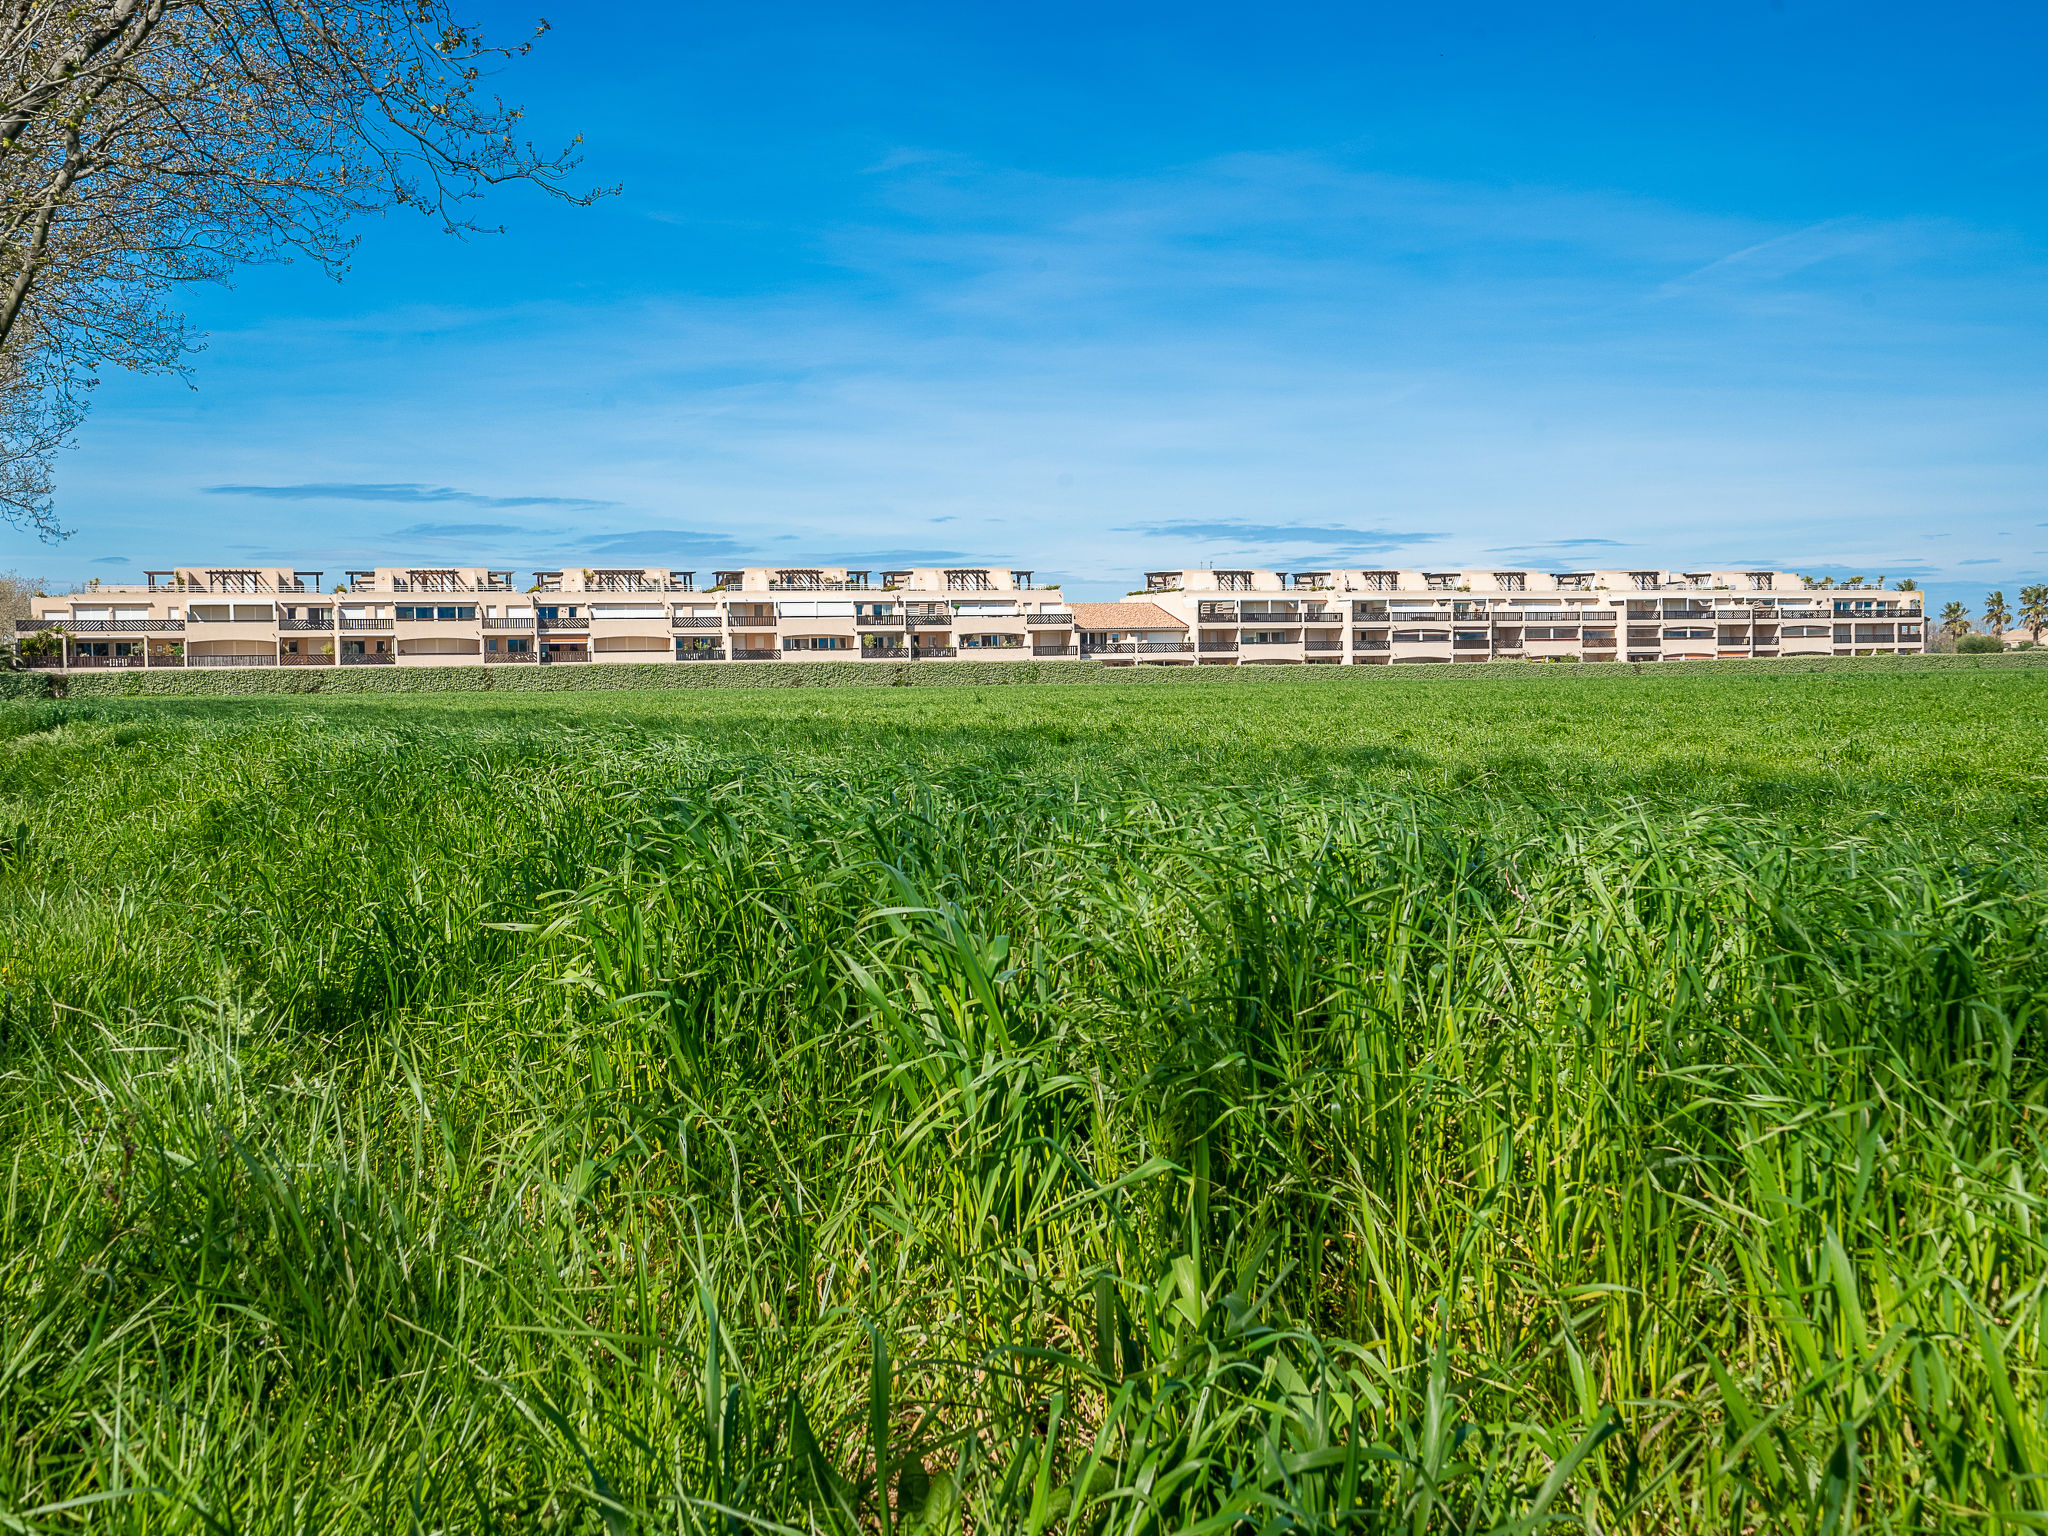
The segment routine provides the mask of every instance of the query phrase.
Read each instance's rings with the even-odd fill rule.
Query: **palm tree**
[[[2044,629],[2048,629],[2048,584],[2036,584],[2022,588],[2020,594],[2019,623],[2028,630],[2030,638],[2038,644]]]
[[[1984,620],[1989,632],[1996,636],[2012,623],[2012,615],[2000,590],[1994,590],[1987,594],[1984,609]]]
[[[1941,615],[1940,627],[1952,640],[1970,632],[1973,627],[1966,605],[1960,601],[1951,601],[1944,608]]]
[[[1918,583],[1912,579],[1908,578],[1897,582],[1896,590],[1902,592],[1911,592],[1919,590]]]

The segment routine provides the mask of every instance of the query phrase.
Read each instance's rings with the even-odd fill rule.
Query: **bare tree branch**
[[[521,111],[482,91],[487,74],[533,46],[496,47],[450,16],[446,0],[14,0],[0,11],[0,520],[58,536],[49,492],[52,455],[82,418],[84,395],[102,364],[152,372],[181,368],[193,341],[167,297],[179,283],[222,279],[246,263],[307,257],[338,278],[354,245],[345,228],[353,214],[397,206],[433,215],[453,232],[475,231],[466,206],[494,185],[522,180],[578,204],[601,194],[569,190],[574,153],[545,154],[517,137]]]

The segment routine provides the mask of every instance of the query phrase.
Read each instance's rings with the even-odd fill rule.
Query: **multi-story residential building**
[[[68,668],[520,664],[638,661],[1098,658],[1110,665],[1383,664],[1535,659],[1646,661],[1921,652],[1927,640],[1919,592],[1814,587],[1791,572],[1158,570],[1126,603],[1071,604],[1027,570],[971,567],[867,571],[838,568],[754,568],[714,571],[701,586],[694,571],[647,568],[536,571],[524,586],[511,570],[465,567],[352,569],[331,585],[322,571],[183,567],[147,573],[146,583],[36,599],[17,636],[28,664]]]
[[[1854,587],[1819,588],[1794,573],[1778,571],[1471,571],[1329,570],[1286,572],[1248,569],[1148,572],[1145,592],[1132,594],[1184,624],[1194,634],[1189,658],[1199,665],[1456,663],[1506,659],[1646,662],[1811,655],[1828,656],[1916,653],[1927,648],[1921,593]]]
[[[1079,656],[1072,610],[1057,587],[1038,586],[1031,571],[1002,568],[908,569],[876,572],[830,568],[757,568],[715,571],[703,586],[692,571],[645,568],[536,571],[523,587],[509,570],[468,567],[352,569],[330,586],[321,572],[282,568],[181,568],[147,573],[146,583],[36,599],[17,636],[28,664],[82,668],[606,663],[624,661],[1005,659]]]

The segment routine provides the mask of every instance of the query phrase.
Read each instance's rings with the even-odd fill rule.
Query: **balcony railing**
[[[1084,642],[1080,648],[1083,655],[1110,654],[1134,654],[1136,649],[1135,642],[1110,642],[1088,643]]]
[[[1206,641],[1199,642],[1198,651],[1205,653],[1233,653],[1239,649],[1238,642],[1234,640]]]
[[[251,615],[227,615],[211,616],[199,614],[188,610],[186,622],[209,624],[241,623],[245,624],[256,623],[272,625],[277,622],[274,614]]]
[[[1368,638],[1354,641],[1354,650],[1363,651],[1389,651],[1392,647],[1386,638]]]
[[[955,621],[953,615],[914,615],[909,617],[907,622],[910,627],[951,627]]]
[[[917,646],[911,654],[916,658],[952,657],[957,655],[958,647],[950,645]]]
[[[69,668],[73,670],[84,669],[118,669],[139,668],[145,665],[141,655],[129,656],[105,656],[75,655],[70,659]]]
[[[587,630],[591,624],[589,618],[584,616],[566,617],[543,617],[538,620],[538,629],[551,631],[568,630]]]
[[[780,648],[743,648],[735,647],[732,652],[733,660],[774,660],[781,656]]]
[[[395,665],[395,656],[389,653],[343,653],[338,659],[340,665]]]
[[[532,651],[512,652],[497,652],[488,650],[483,653],[483,659],[486,664],[529,664],[538,662],[538,653]]]
[[[680,615],[671,615],[671,625],[675,628],[705,628],[716,629],[721,627],[722,620],[716,615],[702,616]]]
[[[771,581],[768,585],[768,590],[782,592],[839,592],[876,590],[871,583],[863,581],[819,581],[804,583],[784,583]]]
[[[906,628],[906,618],[900,615],[865,615],[856,617],[855,624],[856,629],[875,630],[898,630]]]
[[[727,616],[728,628],[771,629],[777,625],[777,618],[773,615],[742,614],[729,612]]]
[[[537,622],[532,618],[496,618],[486,617],[481,621],[483,629],[489,631],[533,631]]]
[[[388,618],[345,618],[340,619],[340,628],[345,631],[356,630],[378,631],[383,630],[392,630],[395,626],[395,620]]]
[[[1024,622],[1029,627],[1071,626],[1075,621],[1074,614],[1069,613],[1032,613],[1024,615]]]
[[[1302,646],[1305,651],[1321,652],[1340,651],[1345,648],[1340,640],[1306,640]]]
[[[588,651],[578,650],[552,650],[540,655],[539,659],[546,664],[588,663],[591,659]]]
[[[282,652],[278,658],[279,666],[327,666],[333,664],[334,658],[330,655],[307,653]]]
[[[724,648],[714,648],[699,650],[678,650],[675,657],[679,661],[725,660],[726,655]]]
[[[53,618],[49,619],[16,619],[16,633],[36,633],[61,628],[73,634],[137,633],[142,632],[182,632],[186,626],[181,620],[79,620]]]
[[[1078,655],[1078,648],[1071,645],[1062,646],[1034,645],[1030,654],[1037,656],[1061,656],[1070,657]]]
[[[278,665],[276,655],[230,654],[226,655],[188,654],[187,665],[195,667],[265,667]]]
[[[1193,642],[1179,641],[1146,641],[1137,643],[1137,652],[1141,654],[1170,653],[1192,653],[1195,649]]]
[[[333,627],[331,623],[319,620],[286,618],[277,621],[277,628],[286,631],[330,631]]]

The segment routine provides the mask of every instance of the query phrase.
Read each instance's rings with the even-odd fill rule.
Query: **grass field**
[[[13,1531],[1039,1531],[2029,1531],[2048,1528],[2048,949],[2048,670],[1762,675],[1551,670],[1499,679],[800,692],[109,701],[0,705],[0,1524]]]

